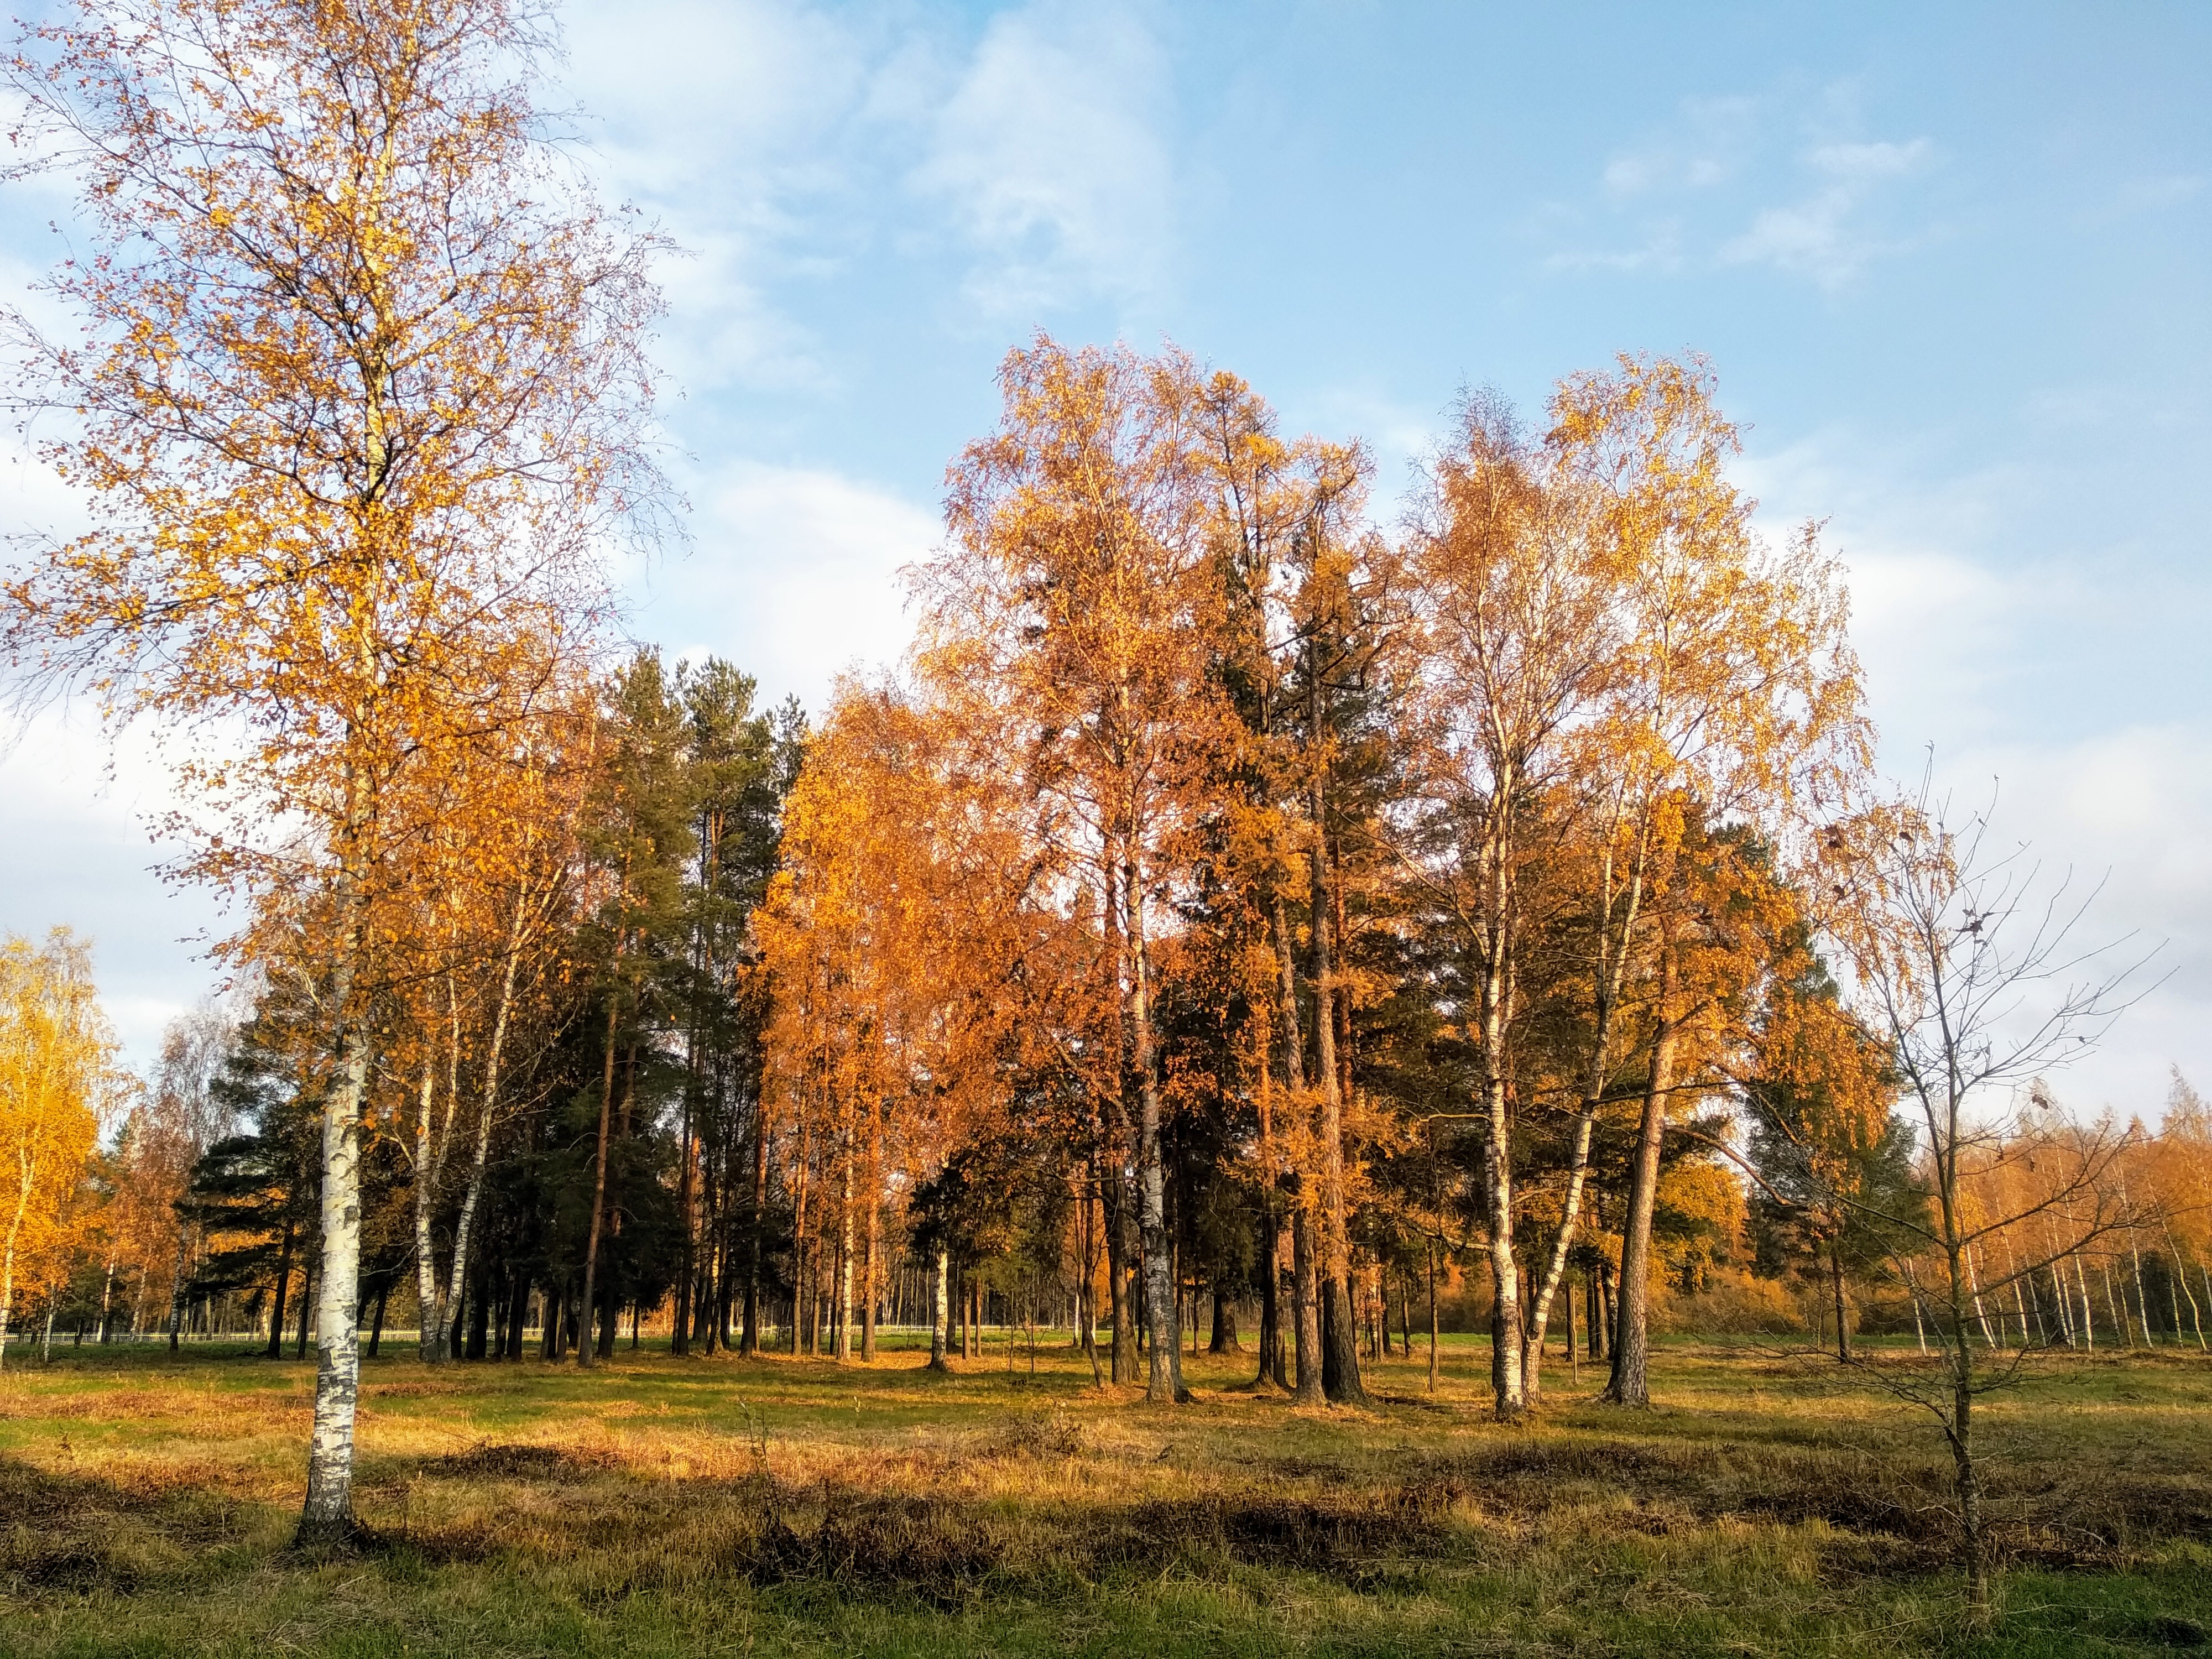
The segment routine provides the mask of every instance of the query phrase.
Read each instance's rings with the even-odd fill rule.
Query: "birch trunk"
[[[1551,1304],[1566,1271],[1587,1182],[1596,1110],[1604,1095],[1612,1030],[1640,914],[1650,851],[1650,811],[1647,807],[1639,828],[1616,942],[1613,934],[1613,872],[1610,849],[1605,856],[1601,954],[1595,978],[1595,1019],[1583,1103],[1577,1115],[1560,1224],[1532,1304],[1528,1336],[1522,1350],[1524,1401],[1532,1402],[1540,1395],[1543,1348]],[[1643,1222],[1648,1232],[1649,1212]]]
[[[433,1224],[441,1142],[434,1142],[431,1128],[434,1073],[427,1057],[423,1066],[416,1126],[413,1199],[416,1268],[418,1304],[418,1356],[425,1364],[439,1364],[447,1357],[448,1306],[440,1285],[434,1246]]]
[[[615,1068],[615,1042],[618,1003],[611,988],[606,1024],[602,1095],[598,1121],[593,1192],[580,1316],[580,1328],[575,1358],[580,1368],[589,1369],[594,1363],[596,1344],[591,1327],[596,1310],[595,1288],[605,1204],[606,1179]],[[617,942],[616,956],[621,956],[621,944]]]
[[[21,1227],[27,1210],[28,1182],[21,1192],[3,1249],[0,1249],[0,1368],[4,1368],[6,1346],[11,1332],[15,1261]]]
[[[483,1080],[478,1100],[470,1172],[456,1225],[447,1288],[436,1302],[441,1319],[458,1306],[469,1269],[473,1240],[473,1221],[478,1209],[488,1168],[489,1141],[502,1074],[504,1042],[510,1025],[526,915],[526,899],[519,891],[504,963],[500,998],[486,1051]],[[451,1357],[449,1346],[427,1359],[441,1360]]]
[[[949,1252],[940,1249],[935,1255],[933,1275],[931,1353],[927,1369],[941,1372],[949,1370],[948,1354],[951,1316]]]
[[[880,1167],[880,1130],[872,1133],[866,1227],[863,1240],[861,1298],[861,1359],[872,1363],[877,1357],[877,1322],[879,1298],[878,1268],[880,1206],[875,1200],[882,1188]]]
[[[355,1531],[351,1499],[355,1421],[359,1381],[360,1119],[369,1067],[368,1037],[357,1019],[349,1019],[341,1039],[338,1067],[323,1112],[322,1251],[316,1319],[317,1374],[305,1504],[296,1540],[302,1544],[348,1542]],[[351,986],[342,984],[332,1000],[343,1009]]]
[[[841,1176],[838,1255],[833,1308],[836,1328],[833,1340],[833,1357],[840,1365],[851,1362],[851,1338],[854,1293],[854,1149],[848,1124],[840,1164]]]
[[[4,1367],[6,1345],[11,1334],[14,1298],[14,1273],[20,1237],[36,1182],[40,1160],[33,1148],[34,1136],[27,1125],[17,1146],[18,1181],[17,1200],[8,1229],[4,1247],[0,1247],[0,1367]],[[173,1289],[172,1305],[175,1306],[176,1294]],[[175,1346],[173,1320],[172,1348]]]
[[[1139,1094],[1139,1230],[1145,1289],[1144,1311],[1148,1344],[1147,1400],[1170,1405],[1187,1397],[1182,1382],[1170,1240],[1167,1232],[1162,1138],[1162,1109],[1150,998],[1149,968],[1141,874],[1133,861],[1124,866],[1123,895],[1127,903],[1127,945],[1129,958],[1129,1020]]]

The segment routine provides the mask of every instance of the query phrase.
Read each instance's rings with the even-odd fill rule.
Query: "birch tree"
[[[1991,1607],[1991,1568],[1977,1412],[1982,1398],[2016,1380],[2017,1361],[1984,1360],[1973,1338],[1993,1346],[1985,1300],[2071,1256],[2137,1219],[2120,1199],[2115,1177],[2129,1137],[2112,1127],[2056,1123],[2045,1074],[2083,1054],[2125,1007],[2128,969],[2112,969],[2106,951],[2075,942],[2087,903],[2039,884],[2021,849],[1995,846],[1987,814],[1956,815],[1925,779],[1917,793],[1852,823],[1838,851],[1850,902],[1836,913],[1832,936],[1849,968],[1858,1018],[1889,1053],[1923,1157],[1927,1198],[1893,1212],[1838,1186],[1826,1194],[1900,1238],[1896,1268],[1941,1350],[1937,1370],[1863,1358],[1863,1374],[1929,1414],[1950,1455],[1962,1567],[1972,1619],[1984,1622]],[[1977,1260],[1989,1242],[2037,1225],[2042,1243],[2002,1269]],[[2003,1201],[2002,1177],[2011,1167],[2040,1163],[2037,1180]],[[1912,1272],[1912,1256],[1932,1255],[1933,1273]]]
[[[641,438],[653,381],[641,347],[659,302],[646,270],[654,239],[607,215],[544,136],[520,73],[549,46],[533,15],[492,0],[81,0],[59,20],[24,33],[7,71],[23,108],[19,167],[63,171],[80,186],[79,227],[98,253],[60,264],[46,287],[82,326],[76,343],[52,343],[11,315],[20,407],[56,411],[45,460],[90,501],[93,528],[41,549],[6,590],[5,645],[18,670],[88,685],[111,714],[239,736],[172,750],[178,794],[206,808],[169,824],[186,848],[175,869],[263,900],[314,893],[328,954],[318,994],[331,1060],[323,1130],[323,1276],[303,1541],[350,1538],[362,1118],[374,1061],[381,924],[417,825],[387,810],[414,769],[434,766],[485,717],[473,694],[512,685],[595,614],[598,546],[655,488]]]
[[[1418,874],[1464,933],[1475,965],[1473,1005],[1462,1016],[1480,1066],[1474,1110],[1486,1132],[1482,1209],[1492,1293],[1492,1393],[1499,1415],[1515,1416],[1526,1407],[1522,1271],[1516,1244],[1515,1091],[1509,1040],[1520,1014],[1527,916],[1521,900],[1523,878],[1553,836],[1546,799],[1568,786],[1575,757],[1570,738],[1616,682],[1624,641],[1615,595],[1623,580],[1609,545],[1587,535],[1577,498],[1547,477],[1546,458],[1494,401],[1468,400],[1451,443],[1432,465],[1409,557],[1422,614],[1424,659],[1417,705],[1435,854],[1414,861]]]

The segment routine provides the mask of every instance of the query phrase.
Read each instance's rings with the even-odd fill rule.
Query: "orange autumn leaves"
[[[1469,1084],[1491,1146],[1482,1225],[1502,1305],[1517,1313],[1534,1273],[1536,1342],[1577,1228],[1593,1136],[1664,1027],[1686,1046],[1683,1088],[1658,1097],[1669,1117],[1757,1066],[1836,1059],[1808,1034],[1824,1014],[1767,1006],[1807,933],[1796,904],[1820,849],[1814,822],[1848,804],[1869,749],[1838,576],[1808,535],[1770,550],[1723,471],[1735,443],[1700,364],[1638,359],[1561,384],[1540,438],[1471,404],[1402,542],[1365,518],[1366,459],[1356,447],[1285,441],[1250,389],[1179,354],[1068,349],[1042,337],[1005,362],[1001,424],[951,469],[947,550],[914,575],[922,609],[913,693],[846,691],[810,751],[787,830],[786,881],[763,945],[780,1001],[772,1060],[787,1098],[844,1091],[874,1110],[965,1093],[1010,1110],[1009,1044],[1057,1042],[1083,1086],[1090,1144],[1136,1214],[1152,1317],[1176,1302],[1160,1178],[1163,1116],[1212,1091],[1254,1102],[1264,1123],[1257,1180],[1295,1196],[1271,1216],[1315,1218],[1323,1327],[1347,1278],[1350,1212],[1376,1200],[1366,1155],[1399,1133],[1350,1055],[1357,1014],[1397,993],[1375,963],[1376,942],[1431,927],[1451,958],[1446,1024],[1476,1066]],[[1158,1028],[1164,996],[1244,1022],[1205,1071]],[[999,847],[988,876],[945,879],[946,824]],[[990,1040],[921,1061],[918,1036],[958,1029]],[[1543,1253],[1527,1261],[1513,1226],[1534,1202]],[[1156,1393],[1177,1388],[1167,1334],[1154,1341]],[[1529,1193],[1512,1181],[1524,1145],[1537,1161]],[[896,1048],[901,1082],[869,1071]]]

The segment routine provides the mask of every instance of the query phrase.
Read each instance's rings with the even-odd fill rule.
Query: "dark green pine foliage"
[[[693,842],[681,896],[680,948],[668,1006],[680,1035],[684,1071],[678,1109],[675,1194],[680,1231],[673,1343],[678,1352],[732,1345],[750,1354],[760,1347],[764,1305],[777,1300],[783,1282],[777,1260],[787,1250],[791,1218],[773,1182],[761,1101],[767,990],[750,945],[750,924],[778,864],[782,804],[796,778],[805,736],[805,720],[794,700],[769,712],[757,711],[757,683],[724,661],[712,658],[678,678]]]
[[[591,1194],[586,1207],[580,1305],[597,1316],[596,1355],[612,1353],[621,1305],[618,1276],[608,1259],[610,1244],[655,1196],[630,1178],[655,1159],[630,1143],[655,1135],[660,1121],[656,1050],[682,1030],[687,936],[684,873],[696,849],[692,813],[698,788],[688,754],[690,732],[679,674],[671,675],[656,650],[642,648],[603,690],[598,761],[581,834],[594,902],[581,939],[599,1047],[599,1078],[588,1104],[574,1097],[561,1114],[572,1131],[591,1139]]]
[[[180,1219],[198,1227],[205,1246],[185,1292],[187,1302],[243,1291],[253,1313],[270,1310],[269,1357],[279,1355],[289,1322],[301,1325],[319,1259],[319,1191],[321,1101],[301,1087],[289,1011],[276,998],[264,998],[262,1008],[240,1030],[211,1091],[238,1127],[210,1146],[194,1168],[177,1206]]]

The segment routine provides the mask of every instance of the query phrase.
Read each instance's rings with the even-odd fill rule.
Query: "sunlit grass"
[[[357,1508],[379,1542],[356,1558],[301,1559],[288,1547],[301,1489],[313,1365],[224,1351],[67,1350],[0,1377],[0,1650],[16,1653],[632,1654],[736,1652],[1239,1654],[1400,1652],[2074,1653],[2171,1651],[2212,1624],[2212,1366],[2193,1353],[2041,1364],[1986,1415],[2008,1571],[1998,1628],[1968,1640],[1947,1559],[1943,1458],[1929,1425],[1831,1363],[1743,1344],[1673,1343],[1661,1351],[1654,1411],[1628,1415],[1591,1403],[1600,1376],[1554,1365],[1537,1420],[1501,1427],[1485,1411],[1486,1346],[1450,1338],[1433,1397],[1421,1353],[1373,1369],[1371,1410],[1308,1413],[1248,1389],[1249,1358],[1186,1356],[1197,1405],[1158,1412],[1131,1389],[1098,1391],[1063,1336],[1008,1355],[995,1333],[988,1358],[938,1377],[898,1340],[874,1365],[622,1354],[592,1374],[530,1363],[431,1370],[389,1354],[366,1369]]]

